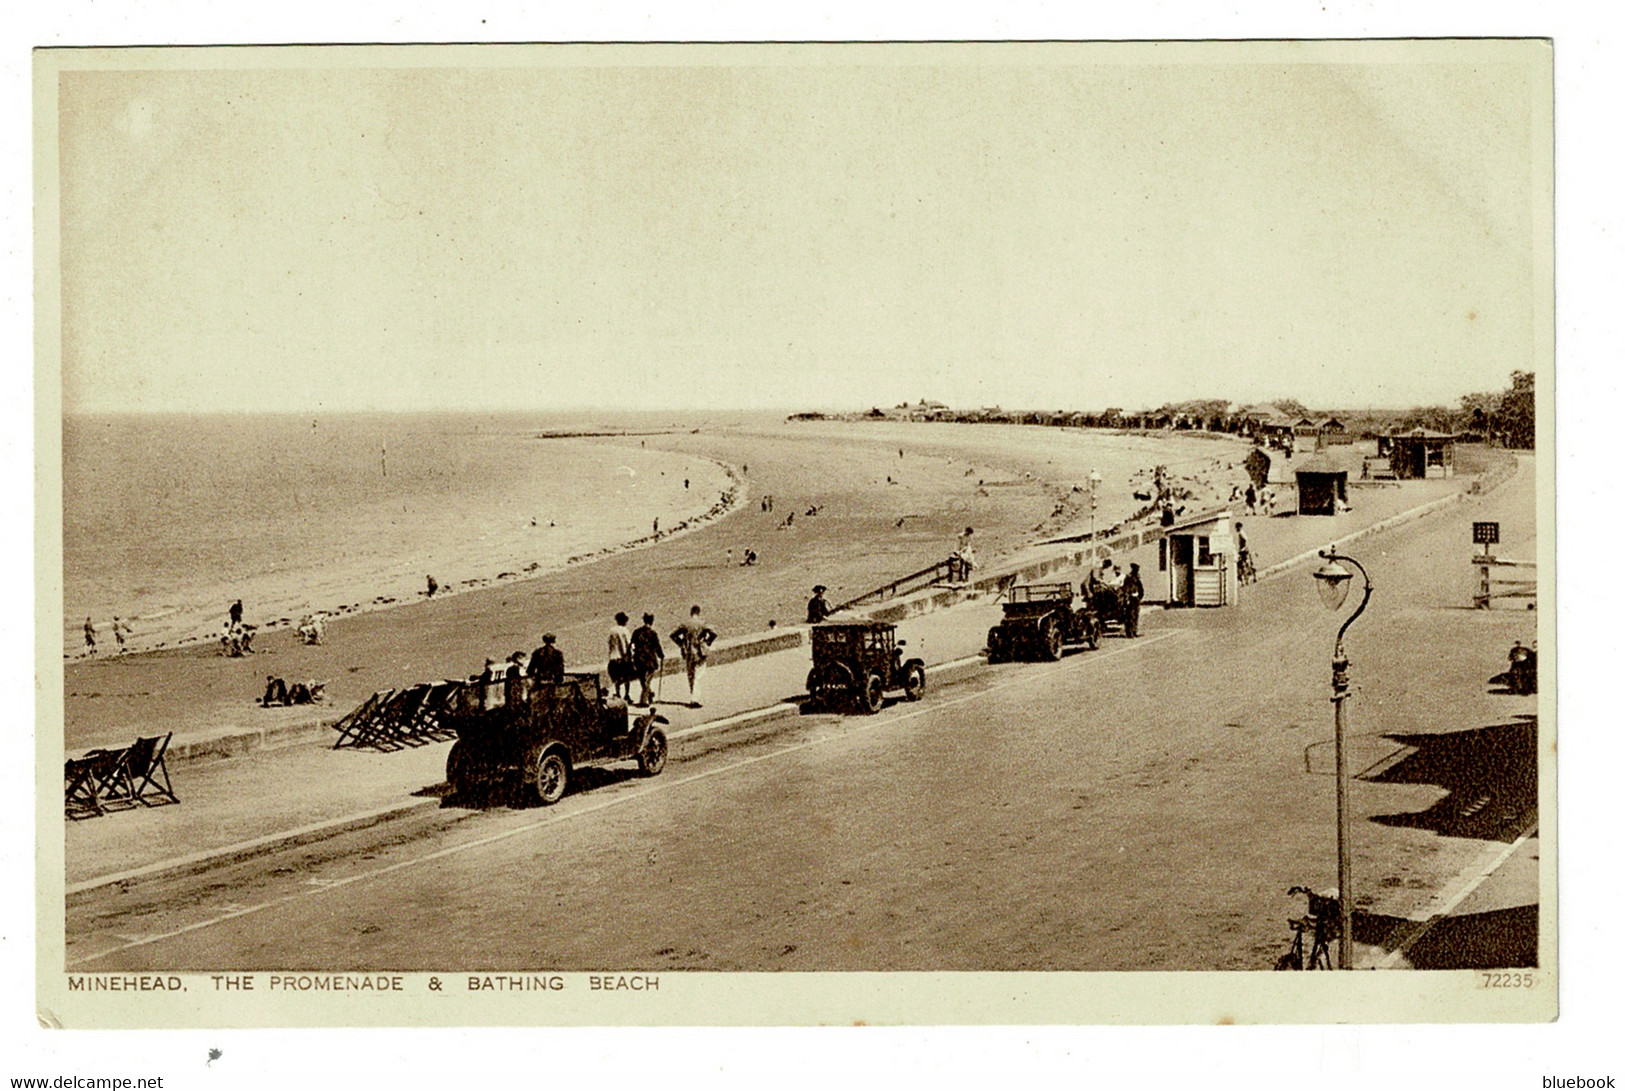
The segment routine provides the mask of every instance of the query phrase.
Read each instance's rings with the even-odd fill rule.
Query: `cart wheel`
[[[884,685],[882,679],[877,675],[871,674],[866,677],[861,691],[858,696],[860,709],[865,712],[872,714],[878,712],[883,707],[884,691]]]
[[[637,758],[639,769],[643,775],[652,777],[660,774],[665,766],[668,754],[668,742],[664,732],[656,728],[651,730],[645,743]]]
[[[925,674],[922,666],[916,663],[907,667],[903,687],[906,700],[913,702],[921,699],[925,686]]]
[[[562,756],[555,751],[546,753],[537,763],[535,773],[535,794],[540,803],[545,806],[551,805],[559,801],[564,795],[567,789],[569,776],[568,767]]]
[[[1042,643],[1041,648],[1044,658],[1053,661],[1061,658],[1062,650],[1062,636],[1058,622],[1051,616],[1045,621],[1042,633]]]

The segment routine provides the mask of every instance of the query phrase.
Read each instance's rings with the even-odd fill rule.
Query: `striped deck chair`
[[[131,806],[127,769],[128,748],[110,750],[104,749],[92,750],[79,759],[69,759],[65,764],[65,781],[67,816],[74,819],[98,816],[112,809]]]
[[[373,722],[380,707],[398,692],[392,689],[375,692],[355,709],[336,722],[333,726],[340,734],[333,748],[363,745],[356,740],[364,734],[369,735],[376,729]]]

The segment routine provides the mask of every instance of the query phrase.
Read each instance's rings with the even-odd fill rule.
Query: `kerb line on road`
[[[1085,667],[1192,632],[1184,629],[1170,629],[1086,658],[1075,658],[1038,670],[1030,671],[971,693],[869,720],[856,721],[849,717],[839,721],[848,728],[814,739],[785,746],[770,753],[743,758],[722,766],[674,779],[663,779],[636,790],[586,804],[564,813],[552,813],[536,821],[337,880],[319,887],[304,889],[256,905],[236,907],[227,912],[162,933],[147,935],[65,963],[70,967],[84,965],[130,949],[154,944],[308,898],[322,896],[358,883],[374,880],[394,873],[516,837],[544,827],[589,815],[815,747],[903,723],[927,714],[963,705],[1011,688],[1037,681],[1064,669]]]

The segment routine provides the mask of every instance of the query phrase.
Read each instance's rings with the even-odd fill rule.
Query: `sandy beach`
[[[226,659],[212,643],[65,664],[65,744],[70,750],[145,733],[256,723],[276,714],[255,706],[266,675],[326,681],[330,714],[338,715],[376,690],[418,680],[464,676],[479,669],[486,657],[536,647],[543,631],[553,631],[571,664],[601,663],[603,635],[614,612],[654,612],[659,631],[669,632],[691,604],[702,604],[713,627],[728,638],[801,621],[811,584],[825,583],[835,603],[943,559],[965,525],[975,527],[980,562],[986,567],[1049,536],[1090,529],[1087,476],[1095,468],[1102,475],[1095,521],[1102,531],[1142,505],[1133,495],[1159,463],[1217,499],[1240,474],[1241,446],[1236,440],[1202,435],[1140,435],[1007,426],[811,422],[651,436],[640,442],[681,462],[703,458],[732,468],[740,480],[740,502],[729,514],[689,532],[540,575],[332,620],[322,646],[304,646],[288,631],[263,631],[250,658]],[[746,548],[758,553],[757,565],[742,565]],[[625,443],[623,438],[608,437],[580,442]]]

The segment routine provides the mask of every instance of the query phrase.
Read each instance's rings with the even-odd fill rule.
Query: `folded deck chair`
[[[179,802],[170,783],[165,757],[172,733],[159,737],[141,737],[126,751],[123,766],[124,774],[122,787],[132,805],[138,802],[146,806],[157,806]]]

